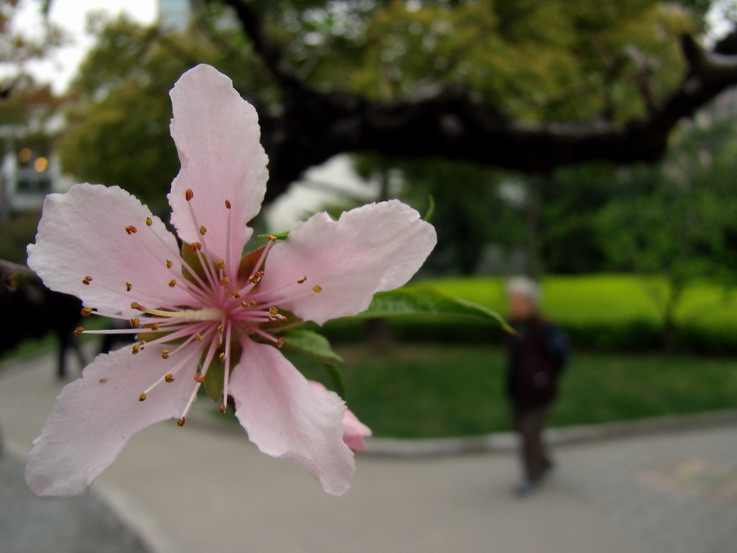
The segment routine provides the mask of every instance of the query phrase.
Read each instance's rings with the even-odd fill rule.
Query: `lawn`
[[[396,346],[382,352],[371,351],[365,346],[344,346],[337,349],[346,358],[345,376],[349,406],[381,437],[432,437],[481,434],[509,429],[503,382],[504,363],[502,351],[493,348],[449,345],[445,346]],[[558,426],[609,422],[675,414],[695,413],[713,410],[737,408],[737,360],[681,356],[639,355],[580,353],[575,356],[564,377],[561,397],[552,414],[551,424]],[[308,367],[305,372],[311,377],[321,377],[319,369]]]

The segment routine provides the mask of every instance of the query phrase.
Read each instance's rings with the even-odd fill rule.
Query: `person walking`
[[[543,431],[550,408],[558,393],[558,380],[566,364],[568,351],[567,338],[559,328],[541,317],[538,311],[540,294],[538,285],[530,278],[518,277],[509,281],[506,288],[510,323],[518,334],[507,337],[508,366],[507,375],[507,387],[515,430],[518,435],[523,477],[515,492],[518,496],[525,496],[537,489],[543,479],[554,466],[543,438]]]

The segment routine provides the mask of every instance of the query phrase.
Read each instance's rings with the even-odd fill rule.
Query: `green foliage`
[[[580,276],[548,276],[543,279],[542,312],[563,327],[570,336],[575,348],[606,350],[654,350],[660,348],[663,340],[664,326],[658,302],[668,291],[667,281],[660,277],[643,278],[630,275],[603,274]],[[722,286],[706,281],[695,281],[685,288],[682,300],[675,311],[678,345],[681,350],[715,354],[737,352],[737,297]],[[501,342],[504,334],[487,327],[451,320],[429,320],[424,316],[402,321],[390,321],[389,326],[392,336],[399,342],[484,344]],[[436,279],[425,283],[453,296],[478,304],[503,315],[506,307],[502,279],[490,277]],[[333,341],[357,341],[367,338],[365,329],[355,322],[337,321],[326,324],[326,335]]]
[[[510,429],[507,403],[504,396],[505,358],[499,349],[453,345],[425,345],[419,346],[400,346],[380,351],[360,346],[343,346],[338,350],[346,360],[345,380],[351,392],[350,408],[381,437],[430,437],[479,434]],[[576,352],[563,378],[561,398],[553,410],[551,423],[556,426],[598,423],[735,408],[734,390],[737,386],[737,363],[733,360],[647,355],[600,354]],[[319,368],[301,366],[311,378],[320,379]]]
[[[25,265],[27,256],[26,251],[26,246],[30,243],[34,241],[36,230],[40,217],[40,213],[27,213],[16,215],[5,221],[0,221],[0,259],[19,264]]]

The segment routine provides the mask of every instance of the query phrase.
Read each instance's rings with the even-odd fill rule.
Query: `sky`
[[[86,51],[92,45],[92,39],[85,31],[87,16],[91,13],[102,12],[112,17],[124,13],[134,20],[144,23],[152,23],[157,17],[157,0],[53,0],[50,13],[50,20],[67,31],[72,41],[68,46],[55,50],[50,59],[29,64],[29,69],[40,81],[50,81],[55,92],[62,92],[67,86]],[[40,20],[37,1],[32,0],[22,0],[23,9],[19,25],[30,34]]]

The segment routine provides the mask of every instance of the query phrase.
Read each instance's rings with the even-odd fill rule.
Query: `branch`
[[[650,91],[647,62],[629,52],[638,69],[640,89],[648,109],[644,115],[624,123],[596,120],[580,123],[531,123],[509,119],[495,106],[466,91],[456,89],[436,91],[429,96],[390,102],[372,101],[355,94],[314,90],[285,69],[281,53],[265,34],[260,16],[248,0],[214,0],[230,6],[234,9],[244,33],[250,38],[254,49],[280,86],[283,97],[282,113],[272,117],[262,114],[264,145],[271,160],[271,198],[280,193],[306,169],[341,153],[371,151],[388,156],[413,157],[441,157],[531,173],[546,173],[560,166],[595,161],[608,161],[620,164],[656,161],[664,155],[670,133],[680,120],[689,117],[727,88],[737,84],[737,55],[720,55],[719,50],[733,54],[737,49],[720,42],[716,51],[706,51],[689,36],[682,37],[681,46],[688,68],[679,86],[663,101],[657,102]]]

